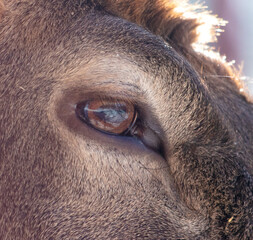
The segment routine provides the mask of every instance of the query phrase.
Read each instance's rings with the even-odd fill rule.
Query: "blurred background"
[[[251,0],[191,0],[191,2],[198,2],[203,3],[208,6],[208,10],[211,10],[215,14],[227,21],[228,21],[227,25],[223,28],[224,32],[218,38],[218,42],[216,47],[222,55],[226,55],[228,62],[235,60],[235,65],[238,67],[242,67],[242,76],[246,85],[253,96],[253,1]]]

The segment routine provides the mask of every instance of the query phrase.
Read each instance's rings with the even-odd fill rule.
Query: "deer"
[[[253,106],[251,96],[245,92],[237,70],[222,58],[216,50],[211,48],[209,43],[216,41],[216,29],[221,27],[223,21],[200,6],[186,1],[166,0],[0,0],[0,239],[5,240],[20,239],[24,240],[145,239],[253,239]]]

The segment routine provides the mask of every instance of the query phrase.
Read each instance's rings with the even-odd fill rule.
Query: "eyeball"
[[[116,135],[125,135],[131,130],[134,125],[137,118],[137,113],[135,109],[134,105],[126,101],[99,100],[92,100],[84,102],[78,103],[76,106],[76,113],[79,118],[86,123],[96,129],[105,133]]]

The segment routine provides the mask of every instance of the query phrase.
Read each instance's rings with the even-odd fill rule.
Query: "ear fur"
[[[155,0],[157,1],[149,0],[110,0],[104,1],[100,0],[100,4],[104,7],[106,11],[135,23],[147,29],[155,34],[160,36],[166,40],[170,40],[177,44],[184,46],[188,46],[194,43],[200,43],[205,44],[216,40],[216,35],[217,27],[224,23],[222,20],[210,14],[210,12],[205,11],[203,6],[197,5],[189,4],[187,0]]]

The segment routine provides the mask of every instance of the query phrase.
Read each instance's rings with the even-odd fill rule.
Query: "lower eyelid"
[[[110,147],[114,147],[116,146],[124,151],[128,152],[128,151],[132,152],[136,151],[135,148],[141,150],[150,151],[143,143],[140,139],[134,138],[132,136],[128,136],[109,134],[98,130],[82,122],[80,119],[77,118],[73,121],[72,119],[72,125],[75,121],[75,127],[74,131],[78,133],[80,136],[85,138],[86,141],[88,138],[95,143],[99,145],[102,144],[102,145],[106,145]]]

